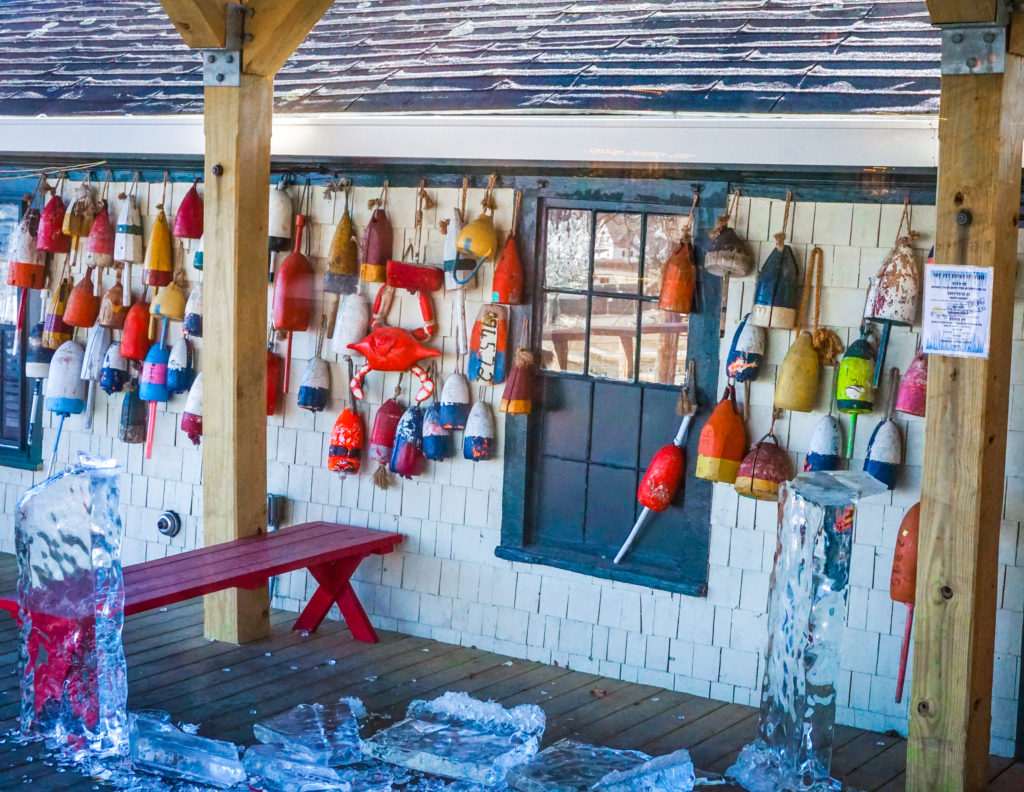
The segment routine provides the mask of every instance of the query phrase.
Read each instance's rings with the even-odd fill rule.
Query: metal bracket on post
[[[942,43],[941,56],[941,75],[1004,74],[1008,41],[1008,29],[1011,13],[1017,10],[1017,0],[1003,0],[997,4],[997,17],[992,22],[951,24],[941,26]]]
[[[203,86],[216,86],[239,87],[240,83],[244,34],[244,22],[247,10],[245,5],[237,3],[228,3],[225,8],[225,47],[205,49],[201,51],[203,66]]]

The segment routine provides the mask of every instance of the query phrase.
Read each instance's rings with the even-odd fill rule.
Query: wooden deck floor
[[[302,637],[289,630],[294,614],[276,611],[272,614],[273,632],[269,639],[243,647],[207,642],[202,636],[201,600],[127,618],[125,632],[131,709],[156,708],[169,711],[175,719],[200,724],[200,734],[245,744],[252,744],[252,722],[304,702],[331,700],[343,695],[360,696],[370,711],[399,719],[411,699],[434,697],[452,689],[506,704],[538,703],[548,715],[545,745],[562,737],[659,754],[685,746],[700,769],[722,773],[756,730],[756,713],[753,709],[464,648],[385,631],[376,646],[353,641],[344,626],[329,620],[314,636]],[[905,740],[838,726],[833,771],[850,789],[895,792],[904,788]],[[0,790],[96,790],[95,781],[60,771],[40,756],[40,745],[22,747],[0,744]],[[12,619],[0,618],[0,725],[4,732],[13,727],[18,710],[17,633]],[[1024,767],[993,756],[989,764],[993,791],[1024,790]],[[13,586],[13,559],[0,556],[0,586]],[[367,734],[387,722],[378,720],[367,725]]]

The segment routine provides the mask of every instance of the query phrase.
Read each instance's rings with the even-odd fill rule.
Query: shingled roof
[[[923,2],[892,0],[666,0],[657,3],[631,0],[372,0],[337,0],[276,78],[275,109],[287,113],[333,112],[554,111],[682,111],[808,113],[930,113],[938,110],[940,41]],[[156,0],[5,0],[0,3],[0,115],[144,114],[199,113],[203,109],[199,56],[186,48]]]

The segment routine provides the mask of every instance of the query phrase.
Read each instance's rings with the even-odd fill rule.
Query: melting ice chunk
[[[363,742],[363,753],[371,757],[415,770],[490,786],[502,782],[510,769],[526,762],[536,754],[545,724],[544,712],[536,705],[528,704],[506,709],[494,702],[482,702],[462,693],[448,692],[433,701],[413,700],[408,709],[406,719]]]
[[[587,792],[593,784],[612,772],[625,770],[641,765],[650,757],[642,752],[607,748],[580,743],[569,739],[562,739],[539,753],[529,763],[510,770],[506,780],[511,788],[520,792]]]
[[[600,780],[593,788],[594,792],[691,792],[695,784],[695,771],[688,751],[680,749],[670,754],[656,757],[640,765],[624,770],[613,771]]]
[[[357,718],[365,717],[366,711],[359,698],[343,698],[333,704],[325,706],[319,703],[299,705],[290,710],[268,719],[254,724],[254,735],[260,743],[285,746],[293,753],[311,762],[326,765],[342,765],[359,761],[361,757],[361,743]]]
[[[232,743],[214,740],[182,732],[166,721],[134,713],[131,718],[130,740],[132,761],[137,768],[158,775],[186,780],[226,789],[245,780],[246,775],[238,755],[238,748]]]
[[[255,745],[245,751],[243,765],[246,773],[262,778],[261,787],[268,792],[319,792],[328,790],[342,792],[350,792],[352,786],[350,782],[342,779],[335,770],[329,767],[309,761],[306,757],[300,756],[279,745]]]

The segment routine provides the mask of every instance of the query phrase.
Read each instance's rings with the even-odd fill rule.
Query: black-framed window
[[[706,595],[711,485],[692,476],[697,437],[717,391],[719,280],[701,274],[692,315],[668,313],[657,308],[664,263],[676,250],[688,220],[689,205],[542,200],[536,203],[537,245],[533,278],[534,345],[539,352],[538,391],[533,414],[519,424],[506,422],[508,452],[523,455],[522,468],[507,460],[505,497],[513,502],[503,518],[502,542],[496,552],[500,557],[554,566],[592,575],[697,595]],[[682,490],[668,511],[652,514],[631,551],[618,566],[611,561],[642,508],[636,501],[637,486],[655,452],[675,436],[680,418],[674,410],[690,356],[697,363],[697,383],[704,409],[692,427],[687,449],[688,471]],[[522,475],[521,509],[516,508],[517,476]]]
[[[32,386],[24,375],[24,361],[27,343],[27,328],[15,347],[16,329],[14,325],[0,323],[0,466],[34,470],[41,464],[41,427],[35,428],[34,437],[29,435],[29,414],[32,398]],[[20,221],[23,205],[18,201],[0,201],[0,239],[5,246]],[[33,296],[29,301],[26,329],[38,312],[38,299]],[[4,314],[13,316],[16,311],[16,292],[11,289],[6,298],[13,303],[5,307]],[[3,250],[0,254],[6,261],[7,251]]]

